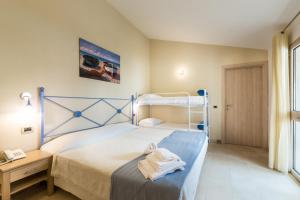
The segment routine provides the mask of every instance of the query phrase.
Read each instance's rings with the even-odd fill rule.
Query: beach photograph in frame
[[[107,50],[92,43],[81,38],[79,39],[80,59],[79,58],[80,63],[79,67],[80,73],[80,77],[88,78],[93,79],[105,81],[120,84],[120,57],[119,55]]]

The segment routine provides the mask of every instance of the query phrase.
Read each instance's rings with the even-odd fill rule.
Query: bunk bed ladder
[[[197,126],[196,127],[196,129],[198,129],[207,133],[208,137],[209,135],[209,103],[208,94],[206,90],[204,89],[202,89],[197,92],[199,96],[203,96],[203,101],[204,99],[203,105],[200,105],[200,110],[191,110],[190,103],[189,106],[189,130],[191,130],[191,125]],[[191,115],[195,115],[193,114],[200,115],[201,121],[199,122],[193,123],[195,122],[191,122]],[[190,102],[190,98],[189,96],[189,100]]]
[[[206,123],[206,128],[207,130],[206,129],[208,140],[209,143],[210,141],[210,120],[209,122],[210,117],[209,102],[209,98],[207,93],[206,97],[207,101],[206,110],[207,115],[206,120],[207,120]]]

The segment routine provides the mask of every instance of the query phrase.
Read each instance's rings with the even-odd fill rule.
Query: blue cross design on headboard
[[[39,87],[39,92],[41,108],[41,145],[48,141],[60,136],[70,133],[80,131],[92,129],[101,127],[107,125],[114,117],[118,115],[122,115],[127,118],[134,125],[134,117],[133,106],[135,99],[133,95],[129,98],[103,98],[81,97],[59,96],[46,96],[44,87]],[[47,132],[45,132],[45,110],[44,108],[45,104],[45,100],[72,113],[72,116]],[[92,119],[84,115],[84,112],[88,110],[96,105],[101,102],[105,103],[116,111],[102,123],[99,123]],[[58,129],[69,122],[76,118],[82,118],[96,125],[93,127],[75,130],[69,131],[64,132],[51,135],[53,133]],[[95,100],[95,102],[81,110],[73,110],[62,104],[56,101],[58,99],[86,99]],[[126,103],[121,107],[117,107],[109,102],[114,100],[123,101]],[[123,112],[127,106],[131,106],[131,116]]]

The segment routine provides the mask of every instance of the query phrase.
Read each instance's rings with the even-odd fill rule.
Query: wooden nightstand
[[[35,150],[27,153],[27,157],[22,159],[11,162],[4,165],[0,166],[0,176],[1,194],[2,200],[10,200],[10,196],[15,193],[31,186],[38,183],[43,181],[47,181],[48,185],[48,193],[53,193],[53,178],[51,178],[50,173],[51,168],[52,158],[51,154],[46,153],[39,150]]]

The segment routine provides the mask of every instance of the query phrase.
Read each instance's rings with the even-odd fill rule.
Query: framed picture
[[[88,78],[93,79],[105,81],[115,83],[120,83],[120,57],[119,55],[105,49],[85,40],[80,38],[79,40],[80,56],[80,66],[79,64],[80,77]]]

